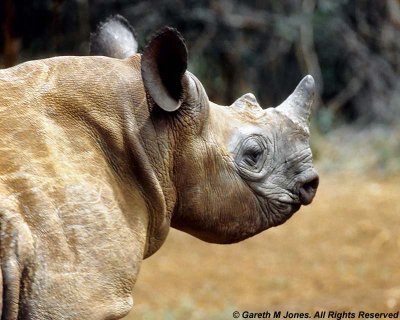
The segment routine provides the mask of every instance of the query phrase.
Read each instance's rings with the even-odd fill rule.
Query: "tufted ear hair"
[[[138,47],[134,29],[124,17],[120,15],[110,16],[105,22],[100,23],[97,27],[96,32],[90,35],[90,55],[101,55],[120,59],[124,59],[136,54]]]
[[[169,27],[166,27],[156,34],[151,40],[143,52],[141,63],[141,71],[144,85],[152,98],[159,107],[166,111],[172,112],[176,110],[181,106],[183,93],[183,80],[187,67],[188,52],[183,38],[177,30]]]

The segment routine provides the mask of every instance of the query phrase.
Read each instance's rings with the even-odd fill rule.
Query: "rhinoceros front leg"
[[[4,262],[2,261],[1,283],[2,287],[1,297],[2,297],[1,315],[1,319],[18,319],[18,311],[20,288],[20,277],[18,264],[17,260],[15,256],[6,258]]]
[[[1,300],[0,317],[2,320],[23,319],[23,306],[21,303],[21,298],[24,293],[24,284],[28,279],[23,280],[23,273],[25,278],[29,278],[27,264],[33,251],[32,240],[29,230],[15,213],[3,212],[0,217],[0,262],[1,266],[0,283],[0,294]]]

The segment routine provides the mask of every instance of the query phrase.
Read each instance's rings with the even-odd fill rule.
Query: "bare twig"
[[[354,77],[347,85],[344,89],[339,92],[336,96],[326,103],[327,107],[335,114],[348,102],[359,92],[362,87],[364,80],[357,77]]]
[[[13,22],[15,14],[15,10],[13,0],[5,0],[3,4],[4,4],[5,17],[4,26],[4,67],[11,67],[17,63],[20,47],[20,40],[13,37]]]
[[[388,0],[387,4],[387,8],[390,21],[398,28],[400,28],[400,2],[397,0]]]
[[[315,105],[320,107],[321,103],[321,94],[323,90],[323,80],[320,66],[317,54],[316,53],[314,45],[314,39],[313,24],[312,19],[316,4],[315,0],[303,0],[302,4],[302,8],[305,18],[303,22],[300,26],[300,36],[296,46],[296,51],[299,63],[304,73],[311,73],[314,77],[316,81],[317,92],[316,97],[316,101]]]

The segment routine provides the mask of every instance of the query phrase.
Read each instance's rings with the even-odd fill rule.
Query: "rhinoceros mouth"
[[[267,220],[269,227],[276,226],[282,224],[290,218],[300,209],[301,205],[299,202],[293,201],[268,200],[264,199],[260,199],[262,210],[264,215]]]

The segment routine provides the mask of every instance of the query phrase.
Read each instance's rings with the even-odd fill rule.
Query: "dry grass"
[[[344,311],[365,309],[373,311],[396,311],[400,309],[400,207],[399,203],[400,187],[400,177],[392,177],[384,180],[354,177],[322,177],[319,191],[313,205],[303,208],[286,224],[238,244],[225,246],[207,244],[185,234],[172,230],[167,241],[160,251],[144,262],[134,293],[135,307],[127,319],[232,319],[232,311],[290,310],[304,312],[322,309]]]

